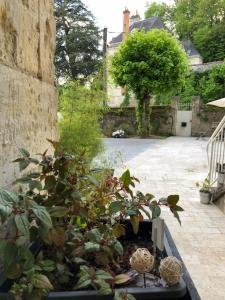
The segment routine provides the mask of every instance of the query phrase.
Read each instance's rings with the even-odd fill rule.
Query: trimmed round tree
[[[182,47],[176,39],[169,33],[163,30],[155,29],[148,32],[140,31],[136,31],[129,35],[128,39],[123,43],[121,45],[115,54],[112,59],[112,66],[111,71],[115,83],[126,88],[134,93],[138,102],[137,109],[137,118],[139,134],[144,137],[150,136],[150,99],[155,95],[174,91],[175,92],[184,84],[186,75],[188,68],[188,64],[186,55]]]

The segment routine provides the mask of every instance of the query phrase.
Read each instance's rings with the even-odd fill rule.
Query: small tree
[[[151,97],[160,93],[167,93],[170,91],[176,90],[183,85],[188,67],[186,54],[175,38],[170,34],[163,30],[156,29],[146,33],[137,31],[131,34],[125,42],[120,47],[112,59],[112,75],[116,83],[121,86],[125,86],[134,93],[138,101],[137,114],[137,118],[139,133],[142,137],[147,137],[150,132],[150,101]]]

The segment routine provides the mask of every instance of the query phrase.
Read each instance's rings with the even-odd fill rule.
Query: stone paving
[[[106,139],[105,142],[108,152],[121,151],[124,159],[124,165],[130,169],[131,173],[141,180],[141,184],[137,187],[146,192],[151,192],[157,197],[165,196],[171,194],[180,194],[181,205],[185,210],[181,215],[182,226],[179,225],[174,217],[163,211],[163,215],[173,237],[181,256],[189,271],[202,300],[225,300],[225,215],[214,205],[206,205],[200,204],[198,192],[195,186],[195,182],[203,180],[206,176],[208,171],[205,147],[206,148],[207,140],[197,140],[193,138],[171,137],[163,140],[143,139]],[[121,168],[117,168],[116,173],[121,174]]]

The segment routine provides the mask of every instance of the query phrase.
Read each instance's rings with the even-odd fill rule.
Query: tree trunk
[[[150,117],[151,113],[150,102],[151,97],[149,96],[150,95],[146,96],[140,100],[139,99],[138,106],[137,116],[138,126],[138,132],[141,137],[145,138],[149,137],[150,133]]]

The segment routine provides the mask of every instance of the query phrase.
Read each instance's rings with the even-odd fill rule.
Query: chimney
[[[130,12],[127,7],[126,7],[123,13],[123,41],[126,40],[127,36],[128,37],[130,25]]]
[[[139,12],[136,10],[136,14],[131,16],[130,21],[130,25],[131,25],[136,22],[140,21],[141,19]]]

